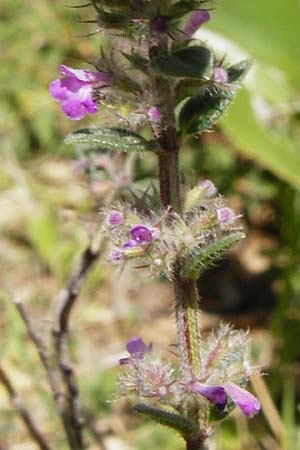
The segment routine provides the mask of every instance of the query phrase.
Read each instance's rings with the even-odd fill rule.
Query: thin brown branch
[[[41,450],[51,450],[51,448],[35,423],[32,417],[24,405],[21,399],[9,378],[2,368],[0,366],[0,381],[6,390],[15,409],[19,415],[26,427],[30,435],[34,441]]]
[[[26,327],[29,336],[36,348],[41,362],[45,370],[46,374],[51,390],[54,399],[57,404],[61,395],[61,391],[58,378],[54,367],[52,367],[48,350],[43,340],[34,328],[34,327],[29,318],[23,304],[19,302],[15,302],[15,305]]]
[[[68,338],[69,325],[70,315],[80,292],[81,288],[92,268],[102,253],[105,245],[101,223],[98,230],[88,246],[81,255],[74,269],[69,276],[65,286],[58,294],[55,301],[54,318],[52,331],[54,350],[56,362],[60,370],[62,380],[65,386],[65,391],[63,401],[63,415],[65,422],[65,427],[72,450],[81,450],[84,448],[83,435],[84,419],[81,410],[80,404],[78,383],[71,359]],[[116,190],[106,200],[106,204],[110,204],[116,196]]]
[[[77,381],[70,355],[68,339],[68,328],[70,315],[83,283],[94,264],[98,260],[103,248],[103,238],[94,239],[82,254],[74,270],[71,274],[67,282],[66,287],[59,292],[55,302],[54,323],[52,331],[53,337],[55,355],[65,387],[65,397],[63,401],[63,415],[65,419],[66,427],[71,444],[71,448],[75,450],[80,450],[84,448],[83,435],[84,419],[81,412],[79,397],[79,390]]]
[[[59,367],[61,377],[65,387],[65,390],[62,402],[63,406],[63,415],[65,422],[65,427],[72,450],[81,450],[84,448],[83,437],[84,418],[81,412],[78,383],[76,377],[71,358],[68,337],[70,316],[83,284],[94,265],[101,255],[105,246],[105,241],[102,231],[102,225],[101,222],[95,235],[81,255],[77,263],[68,278],[64,287],[58,294],[55,300],[54,311],[54,317],[52,331],[54,352],[57,366]],[[125,179],[132,179],[132,173],[135,160],[134,155],[124,159],[122,154],[122,166],[116,175],[115,187],[106,198],[104,205],[107,206],[113,202],[122,186],[118,180]]]
[[[27,314],[23,304],[16,302],[15,304],[18,311],[27,329],[28,334],[36,348],[38,352],[39,357],[45,370],[48,381],[55,404],[59,415],[62,421],[62,424],[66,434],[67,440],[69,444],[70,449],[72,450],[72,442],[70,438],[69,421],[65,414],[63,400],[63,395],[61,389],[60,380],[56,368],[52,366],[47,347],[42,339],[35,330]]]

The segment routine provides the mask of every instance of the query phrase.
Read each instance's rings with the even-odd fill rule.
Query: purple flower
[[[116,212],[112,212],[108,217],[109,224],[112,225],[119,225],[123,223],[124,221],[124,217],[122,213]]]
[[[49,86],[49,90],[52,97],[60,103],[65,114],[73,120],[80,120],[87,114],[94,114],[98,111],[97,103],[94,98],[94,88],[111,85],[113,82],[113,75],[107,72],[101,72],[85,70],[74,69],[64,65],[60,66],[62,78],[52,81]]]
[[[214,196],[217,192],[217,189],[213,182],[207,179],[205,180],[204,180],[199,184],[199,188],[204,191],[204,193],[205,197],[210,198]]]
[[[142,339],[143,338],[137,337],[135,337],[127,341],[126,348],[128,352],[132,356],[125,358],[121,358],[119,361],[120,365],[129,364],[130,360],[136,358],[141,359],[144,357],[144,353],[149,352],[152,350],[152,344],[146,345]]]
[[[244,389],[233,383],[227,382],[224,386],[227,393],[231,398],[236,405],[242,410],[245,415],[251,417],[255,415],[260,411],[261,407],[260,402],[250,393]]]
[[[258,413],[261,407],[259,401],[250,393],[244,389],[233,383],[229,382],[225,383],[223,386],[217,385],[207,385],[196,382],[192,386],[193,391],[202,395],[217,406],[219,409],[223,410],[228,402],[228,395],[232,400],[243,412],[247,416],[251,417]]]
[[[235,213],[231,208],[227,207],[225,207],[217,209],[217,218],[220,224],[223,225],[229,225],[233,223],[235,221],[236,217]]]
[[[147,114],[150,122],[154,123],[158,123],[161,121],[162,117],[162,113],[159,107],[154,106],[149,109]]]
[[[111,250],[108,256],[110,260],[114,262],[118,262],[122,260],[124,256],[124,252],[123,254],[122,250],[116,249],[112,249],[114,250]]]
[[[139,244],[135,239],[131,239],[127,241],[123,246],[123,248],[128,249],[134,248],[138,246]]]
[[[152,242],[154,238],[152,230],[148,227],[143,225],[137,225],[133,227],[132,227],[130,231],[131,238],[137,242],[137,244],[151,243]]]
[[[227,403],[227,395],[224,388],[221,386],[215,386],[202,384],[198,382],[196,382],[193,386],[193,391],[198,393],[202,395],[217,406],[220,410],[224,409]]]
[[[150,25],[152,30],[157,33],[160,34],[164,34],[168,32],[169,28],[169,20],[168,18],[163,16],[159,16],[152,21]]]
[[[218,67],[214,69],[214,81],[217,83],[223,84],[227,83],[228,79],[228,74],[226,70],[220,67]]]
[[[210,15],[208,11],[206,10],[196,10],[198,11],[193,11],[188,17],[188,19],[184,28],[183,31],[184,36],[180,39],[187,39],[191,38],[193,34],[197,31],[200,26],[210,20]]]

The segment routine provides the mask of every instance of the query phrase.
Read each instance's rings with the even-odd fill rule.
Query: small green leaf
[[[252,65],[252,61],[248,59],[240,62],[236,64],[231,66],[227,69],[228,81],[230,83],[241,81],[250,69]]]
[[[138,134],[125,129],[117,128],[104,127],[102,128],[88,128],[79,130],[67,136],[65,140],[66,144],[90,144],[94,146],[99,150],[108,150],[122,152],[132,152],[155,151],[156,147],[156,141],[148,141]]]
[[[233,100],[236,92],[236,88],[228,89],[222,89],[218,87],[205,85],[207,86],[200,89],[198,94],[192,97],[185,102],[179,114],[179,128],[183,134],[191,134],[200,133],[210,128],[221,116]]]
[[[151,68],[156,72],[169,77],[186,78],[201,78],[212,65],[212,54],[208,48],[201,46],[191,46],[193,47],[184,48],[170,54],[166,54],[155,57],[151,61]]]
[[[235,244],[245,237],[244,233],[240,232],[235,232],[216,240],[202,248],[200,247],[195,249],[193,254],[189,254],[187,258],[185,263],[182,268],[182,277],[189,279],[198,279],[201,269],[205,269],[210,265],[215,262],[215,260],[221,257],[224,252],[225,252]]]
[[[196,424],[186,417],[181,415],[163,410],[141,403],[134,406],[134,410],[139,413],[143,414],[160,424],[166,426],[175,430],[181,434],[182,436],[186,438],[199,434],[199,429],[197,424]]]

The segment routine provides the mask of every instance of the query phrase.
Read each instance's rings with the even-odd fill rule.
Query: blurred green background
[[[300,348],[300,101],[300,7],[298,0],[221,0],[216,2],[212,21],[199,32],[200,37],[233,63],[245,58],[253,58],[253,66],[236,100],[214,131],[190,142],[184,153],[182,163],[185,173],[194,178],[210,177],[236,208],[243,212],[248,238],[244,246],[198,282],[207,314],[204,319],[207,329],[221,317],[253,329],[254,357],[268,375],[263,386],[253,384],[263,403],[263,415],[248,423],[238,415],[228,422],[216,436],[212,448],[219,450],[259,449],[294,450],[300,448],[299,402]],[[109,187],[103,183],[97,189],[74,169],[74,151],[62,143],[65,135],[79,126],[66,119],[48,93],[48,83],[57,77],[60,63],[81,67],[99,51],[100,34],[88,36],[97,26],[80,23],[80,19],[92,19],[92,8],[74,9],[61,0],[2,0],[0,8],[0,38],[2,63],[0,67],[0,132],[1,136],[0,173],[0,286],[1,360],[51,438],[57,443],[55,448],[64,449],[48,391],[34,351],[12,304],[12,300],[22,300],[26,303],[40,331],[45,334],[50,328],[53,299],[81,250],[85,247],[98,219],[97,212]],[[167,346],[174,338],[170,292],[167,286],[148,281],[143,289],[134,286],[128,273],[118,280],[99,262],[89,277],[74,315],[73,326],[74,355],[85,402],[97,417],[97,426],[103,433],[108,450],[180,449],[183,445],[176,436],[130,415],[128,405],[114,401],[115,362],[129,336],[139,333],[161,345],[162,335]],[[32,449],[29,438],[12,411],[4,392],[0,391],[0,449]],[[136,179],[146,182],[156,175],[155,160],[144,158],[137,163]],[[220,290],[209,292],[211,277],[219,277]],[[284,432],[279,442],[280,426]]]

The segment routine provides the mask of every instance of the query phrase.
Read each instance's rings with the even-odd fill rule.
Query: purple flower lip
[[[145,243],[151,243],[153,240],[153,235],[151,230],[149,227],[142,225],[137,225],[133,227],[132,227],[130,231],[131,238],[135,240],[136,242],[140,244]]]
[[[127,241],[123,246],[124,249],[129,249],[137,247],[139,244],[135,239],[131,239]]]
[[[127,340],[126,348],[128,352],[129,354],[130,352],[130,357],[121,358],[119,361],[120,365],[122,365],[129,364],[132,359],[136,358],[141,359],[143,358],[145,353],[153,351],[152,350],[152,344],[146,345],[142,339],[143,338],[137,337],[139,336],[131,338],[128,342]]]
[[[224,409],[227,403],[228,398],[225,390],[224,387],[220,386],[207,385],[197,382],[192,386],[193,391],[198,393],[202,395],[217,406],[220,410]]]
[[[226,382],[224,386],[227,393],[231,398],[235,404],[239,407],[246,416],[252,417],[260,411],[261,407],[260,402],[251,393],[235,384],[230,382]]]
[[[94,98],[94,88],[112,85],[114,79],[113,75],[107,72],[101,72],[77,69],[72,68],[64,65],[60,67],[62,78],[52,81],[49,86],[49,91],[52,97],[61,104],[64,113],[72,120],[79,120],[88,114],[95,114],[99,108]]]

